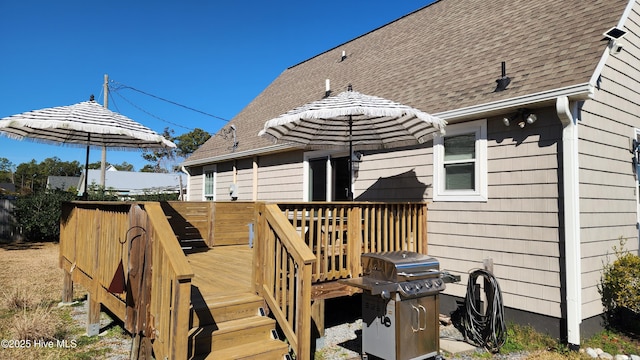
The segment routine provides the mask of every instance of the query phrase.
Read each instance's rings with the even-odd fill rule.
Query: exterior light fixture
[[[512,122],[518,120],[517,124],[520,128],[524,128],[527,125],[531,125],[537,121],[537,115],[533,113],[526,109],[519,109],[515,114],[509,117],[505,117],[502,119],[504,126],[510,126]]]
[[[535,114],[531,113],[526,117],[526,120],[527,124],[533,124],[536,120],[537,122],[537,116]]]
[[[621,29],[617,27],[612,27],[603,34],[609,41],[608,45],[610,52],[610,54],[615,55],[619,54],[623,49],[624,45],[620,40],[626,33],[626,31]]]
[[[354,175],[358,173],[360,165],[362,161],[363,153],[358,151],[356,151],[351,155],[351,159],[350,159],[354,173]]]

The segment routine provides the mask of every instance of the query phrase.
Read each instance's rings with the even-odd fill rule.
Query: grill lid
[[[429,278],[440,277],[439,264],[438,260],[423,254],[409,251],[391,251],[393,252],[369,253],[362,254],[363,276],[378,280],[393,282],[411,281]]]

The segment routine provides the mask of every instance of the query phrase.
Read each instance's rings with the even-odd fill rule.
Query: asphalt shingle
[[[361,93],[378,96],[409,105],[432,114],[518,97],[570,86],[588,83],[607,45],[602,34],[618,22],[628,2],[623,0],[580,1],[576,0],[441,0],[287,69],[233,119],[231,123],[236,126],[239,152],[270,146],[272,142],[257,135],[266,121],[301,105],[322,98],[325,94],[325,80],[330,78],[333,95],[345,90],[348,84]],[[215,135],[188,159],[187,163],[199,163],[213,157],[231,154],[230,140]],[[506,91],[494,92],[501,70],[501,61],[506,61],[506,71],[512,82]],[[347,58],[341,62],[342,51],[346,52]]]

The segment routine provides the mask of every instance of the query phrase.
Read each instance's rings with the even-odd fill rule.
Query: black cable
[[[112,97],[111,94],[115,93],[125,101],[140,111],[156,119],[172,125],[178,127],[180,127],[184,129],[193,131],[194,129],[169,121],[151,113],[142,108],[131,101],[115,90],[114,92],[110,92],[110,98],[113,99],[113,95]]]
[[[501,291],[498,283],[495,277],[489,272],[485,270],[479,269],[472,272],[469,276],[465,301],[465,307],[466,311],[463,315],[463,322],[465,333],[465,338],[477,346],[481,346],[493,353],[497,353],[504,344],[506,340],[506,326],[504,320],[504,310]],[[476,307],[477,292],[476,281],[479,276],[485,278],[485,286],[484,291],[488,302],[486,310],[483,315]]]
[[[192,108],[182,104],[154,95],[127,85],[116,82],[112,80],[111,81],[115,86],[109,88],[115,91],[122,89],[129,89],[140,93],[177,106],[208,116],[227,122],[231,121],[230,120],[211,114],[207,113],[203,111]]]

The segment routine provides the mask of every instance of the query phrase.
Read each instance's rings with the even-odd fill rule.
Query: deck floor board
[[[187,258],[195,275],[192,281],[192,285],[198,287],[202,294],[208,296],[216,295],[225,296],[244,293],[251,292],[251,282],[253,254],[252,249],[245,245],[230,245],[228,246],[218,246],[202,251],[187,254]]]

